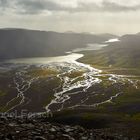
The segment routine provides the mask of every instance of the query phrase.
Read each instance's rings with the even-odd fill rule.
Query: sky
[[[79,32],[86,32],[99,34],[102,33],[110,33],[120,35],[131,33],[135,33],[140,32],[140,0],[0,0],[0,28],[25,28],[29,29],[53,31],[62,32],[70,31]]]

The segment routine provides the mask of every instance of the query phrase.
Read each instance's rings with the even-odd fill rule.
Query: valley
[[[24,109],[26,109],[30,112],[54,112],[61,111],[65,109],[90,109],[99,108],[103,106],[108,106],[113,107],[117,106],[117,101],[122,98],[128,94],[126,91],[130,88],[134,92],[139,91],[140,79],[139,75],[125,75],[110,73],[106,70],[102,70],[91,67],[90,65],[75,61],[79,58],[83,56],[80,54],[71,54],[66,56],[66,58],[58,60],[58,62],[54,62],[48,61],[44,58],[44,64],[41,64],[36,60],[34,64],[33,58],[30,64],[30,59],[20,60],[11,60],[11,65],[9,62],[1,64],[1,69],[5,70],[1,72],[1,83],[5,84],[5,87],[1,86],[1,100],[5,101],[4,107],[1,106],[1,111],[6,112],[14,110],[18,110],[19,112]],[[9,94],[13,94],[13,95],[9,100]],[[137,94],[133,96],[140,96]],[[129,97],[131,94],[129,91]]]
[[[32,117],[32,115],[45,114],[52,114],[52,117],[47,118],[49,122],[54,122],[72,125],[80,125],[89,128],[100,129],[101,131],[105,128],[108,133],[115,133],[133,137],[138,135],[139,126],[135,124],[140,124],[139,114],[140,104],[140,76],[139,67],[135,67],[128,62],[127,65],[124,65],[125,59],[120,63],[116,58],[119,48],[115,53],[110,53],[115,45],[113,45],[122,43],[120,39],[111,39],[97,44],[89,44],[84,48],[73,49],[60,56],[42,57],[17,58],[11,59],[5,59],[0,62],[0,111],[2,115],[13,114],[13,118],[15,111],[17,116],[22,116],[23,110],[28,117]],[[128,126],[133,126],[134,135],[130,135],[131,127]],[[129,51],[130,56],[132,55]],[[121,57],[122,59],[126,57]]]

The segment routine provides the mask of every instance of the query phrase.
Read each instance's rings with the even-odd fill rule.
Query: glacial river
[[[11,109],[13,109],[18,106],[22,104],[24,104],[24,102],[26,98],[26,94],[27,90],[29,90],[32,85],[32,83],[37,81],[41,77],[32,77],[30,78],[27,74],[27,73],[30,68],[30,66],[34,65],[39,68],[42,69],[46,69],[51,68],[56,69],[61,72],[55,76],[61,81],[62,85],[61,85],[61,91],[56,89],[53,89],[54,93],[54,97],[46,107],[46,111],[48,112],[52,111],[52,106],[55,105],[59,104],[59,108],[54,111],[59,111],[63,109],[68,102],[72,103],[68,106],[67,104],[67,108],[73,108],[81,106],[82,107],[94,107],[107,102],[111,102],[114,98],[116,98],[121,94],[123,93],[119,92],[116,92],[116,94],[111,94],[106,99],[106,94],[101,96],[105,96],[100,100],[89,104],[89,101],[92,97],[94,100],[94,96],[98,96],[99,93],[97,93],[93,89],[92,93],[89,93],[89,89],[95,85],[99,84],[105,81],[101,78],[106,77],[107,77],[106,81],[108,81],[112,84],[116,83],[118,82],[122,84],[126,81],[127,81],[135,85],[135,82],[129,79],[122,75],[110,74],[102,74],[102,70],[96,69],[87,64],[82,63],[75,61],[85,55],[78,53],[73,53],[78,51],[79,53],[80,49],[77,49],[64,56],[48,57],[28,58],[24,58],[7,60],[5,63],[10,64],[12,64],[17,67],[23,65],[23,66],[20,70],[20,68],[16,71],[15,76],[13,79],[13,81],[17,90],[17,97],[13,98],[23,97],[22,98],[21,102],[17,105],[12,107]],[[78,99],[76,103],[73,103],[73,101],[71,101],[71,95],[78,95],[80,98],[80,94],[82,94],[85,93],[82,99]],[[76,77],[69,77],[67,76],[73,72],[77,72],[82,71],[80,70],[84,71],[83,74]],[[88,44],[87,49],[88,50],[94,50],[98,47],[95,44],[91,45],[90,43],[90,47]],[[114,39],[107,42],[118,41],[120,41],[118,39]],[[81,48],[82,52],[86,48]],[[101,47],[107,46],[102,44]],[[8,105],[13,99],[7,103]],[[98,46],[100,45],[99,43]],[[83,80],[78,80],[81,79]]]

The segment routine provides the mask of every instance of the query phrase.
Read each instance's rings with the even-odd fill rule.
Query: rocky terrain
[[[1,128],[0,135],[0,139],[3,140],[137,140],[138,138],[127,137],[125,136],[109,132],[105,129],[100,130],[94,129],[86,129],[80,126],[72,126],[59,124],[55,123],[51,123],[47,122],[47,117],[25,118],[16,118],[0,116],[0,130]]]

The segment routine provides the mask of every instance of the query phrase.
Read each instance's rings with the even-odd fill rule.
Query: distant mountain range
[[[107,66],[111,65],[117,67],[139,67],[140,69],[140,33],[134,34],[128,34],[120,37],[110,34],[101,34],[97,35],[88,33],[76,33],[69,31],[70,32],[61,33],[49,31],[28,30],[24,29],[0,29],[0,59],[22,58],[27,57],[41,57],[56,56],[65,54],[65,52],[73,50],[73,49],[86,47],[87,44],[102,43],[110,39],[117,38],[121,41],[115,42],[111,42],[110,41],[109,46],[103,48],[103,49],[96,51],[90,51],[85,53],[85,57],[81,59],[83,62],[101,66]]]
[[[16,58],[31,57],[37,57],[52,56],[61,55],[68,51],[72,51],[71,50],[76,48],[85,47],[89,43],[101,43],[111,38],[117,37],[115,35],[107,34],[102,34],[98,35],[79,33],[70,32],[64,33],[60,33],[49,31],[25,30],[27,29],[0,29],[0,59]]]

